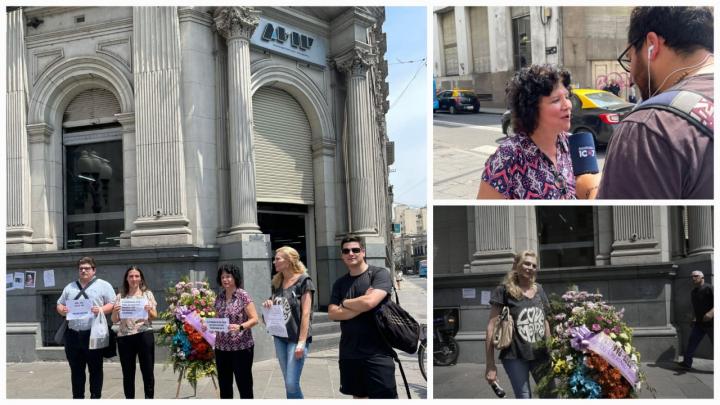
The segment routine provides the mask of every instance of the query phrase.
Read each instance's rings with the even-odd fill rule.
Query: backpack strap
[[[84,291],[91,286],[97,279],[97,277],[95,277],[83,288],[77,279],[75,282],[78,287],[80,290],[78,294],[76,295],[75,300],[79,299],[82,295],[84,298],[89,299],[88,295]]]
[[[657,109],[667,111],[681,117],[693,125],[702,133],[712,139],[714,138],[714,103],[713,99],[691,90],[672,90],[660,94],[649,99],[643,102],[630,113],[648,109]]]

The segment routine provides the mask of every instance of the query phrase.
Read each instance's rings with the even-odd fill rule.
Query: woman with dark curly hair
[[[565,69],[546,64],[547,65],[533,65],[517,72],[508,83],[506,90],[515,135],[504,141],[486,161],[477,198],[482,199],[576,199],[576,183],[570,154],[568,137],[571,124],[570,73]]]
[[[218,318],[229,318],[228,332],[217,332],[215,347],[215,353],[218,381],[221,399],[233,399],[233,376],[238,387],[241,399],[253,399],[253,385],[252,368],[254,353],[254,342],[251,330],[258,322],[258,317],[254,303],[249,294],[241,288],[242,280],[239,268],[233,264],[224,264],[218,267],[217,282],[222,288],[215,301],[215,308]]]

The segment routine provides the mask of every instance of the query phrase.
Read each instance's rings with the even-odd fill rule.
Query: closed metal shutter
[[[79,94],[70,102],[65,111],[63,119],[65,123],[78,121],[93,120],[104,118],[109,118],[114,120],[114,114],[121,113],[120,105],[113,93],[105,89],[96,88],[85,91]]]
[[[312,156],[311,145],[311,128],[305,112],[297,101],[288,93],[279,89],[264,87],[256,91],[253,98],[254,136],[256,176],[256,188],[257,200],[263,202],[280,202],[311,205],[314,201]]]

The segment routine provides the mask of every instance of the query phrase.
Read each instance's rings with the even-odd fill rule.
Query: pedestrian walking
[[[139,267],[131,266],[126,270],[120,292],[115,298],[115,303],[111,317],[113,324],[119,324],[117,342],[119,355],[123,377],[123,386],[125,399],[135,399],[135,384],[136,358],[139,363],[143,381],[144,395],[145,399],[154,399],[154,386],[155,340],[151,321],[157,317],[157,302],[152,292],[148,287],[142,271]],[[121,318],[122,299],[142,299],[145,303],[143,308],[147,315],[143,318]]]
[[[531,373],[536,383],[542,378],[540,369],[550,361],[549,355],[542,344],[543,340],[550,339],[550,327],[545,315],[549,310],[549,301],[541,285],[536,282],[537,268],[537,254],[533,251],[525,251],[515,256],[514,263],[511,271],[507,273],[501,285],[494,290],[490,299],[491,308],[486,336],[486,379],[492,386],[497,380],[497,369],[495,365],[495,350],[492,340],[494,333],[494,321],[506,306],[514,321],[511,344],[500,351],[499,357],[508,376],[516,398],[532,398],[529,379]]]
[[[273,305],[278,305],[282,308],[288,337],[273,336],[276,354],[285,383],[286,397],[290,399],[304,399],[300,384],[301,373],[312,342],[312,335],[311,331],[313,294],[316,288],[312,280],[307,273],[307,269],[300,259],[299,253],[291,247],[283,246],[276,250],[274,260],[275,269],[277,273],[272,280],[272,297],[263,303],[264,308],[269,308]]]
[[[218,318],[229,318],[228,332],[218,332],[216,336],[215,353],[218,381],[221,399],[233,399],[233,376],[238,387],[241,399],[253,399],[253,383],[252,368],[254,353],[254,341],[250,329],[258,323],[258,316],[252,299],[248,293],[241,288],[242,282],[239,268],[233,264],[223,264],[218,269],[216,282],[222,287],[215,302],[215,307]]]
[[[395,380],[395,368],[392,349],[385,343],[376,326],[372,311],[386,299],[388,299],[392,286],[391,275],[388,270],[368,265],[365,260],[365,248],[361,238],[350,235],[341,241],[341,253],[343,261],[349,272],[336,280],[333,286],[328,311],[328,315],[331,320],[340,321],[341,337],[339,350],[340,392],[357,399],[364,398],[398,398]]]
[[[68,327],[65,333],[65,353],[71,370],[71,383],[73,399],[83,399],[85,395],[86,367],[89,372],[90,393],[92,400],[101,398],[103,382],[103,349],[89,349],[91,327],[96,316],[104,316],[112,311],[115,298],[115,292],[109,283],[96,277],[96,263],[92,257],[82,257],[78,262],[78,280],[70,283],[64,288],[57,302],[56,311],[65,318],[69,314],[68,301],[85,299],[90,301],[92,315],[78,319],[72,319],[68,321]]]
[[[691,301],[693,309],[693,317],[690,335],[683,360],[677,364],[682,368],[689,369],[692,367],[694,354],[706,334],[713,344],[713,331],[714,312],[713,289],[711,285],[705,283],[704,274],[698,270],[692,272],[692,280],[694,287],[691,292]]]

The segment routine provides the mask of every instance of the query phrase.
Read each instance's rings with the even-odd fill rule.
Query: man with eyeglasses
[[[79,299],[88,298],[91,302],[91,311],[93,315],[85,318],[69,320],[68,327],[65,337],[65,352],[71,371],[71,379],[73,399],[83,399],[85,394],[86,366],[89,373],[91,399],[101,399],[103,380],[103,349],[89,350],[90,331],[95,317],[102,312],[102,316],[111,313],[114,305],[115,293],[112,286],[107,282],[96,277],[96,265],[93,257],[83,257],[78,262],[78,280],[70,283],[66,286],[57,302],[57,311],[61,316],[66,317],[69,311],[66,305],[68,300],[73,300],[80,295]],[[85,295],[80,294],[82,289]]]
[[[704,275],[700,270],[696,270],[691,273],[694,287],[691,293],[691,299],[693,310],[693,318],[691,332],[682,362],[677,363],[681,368],[688,369],[692,367],[694,353],[706,334],[712,343],[713,339],[714,306],[713,289],[711,285],[705,284],[704,279]]]
[[[713,199],[713,68],[713,11],[711,7],[635,7],[631,13],[627,48],[617,60],[638,87],[643,101],[616,126],[608,147],[597,198],[612,199]]]
[[[354,236],[348,236],[341,241],[341,253],[343,262],[348,269],[348,273],[337,279],[333,286],[328,312],[330,320],[340,321],[341,333],[339,360],[340,378],[340,392],[358,399],[365,398],[398,398],[395,380],[395,368],[391,349],[384,341],[377,328],[371,311],[388,297],[392,287],[390,272],[386,269],[368,265],[365,261],[365,250],[362,239]]]

